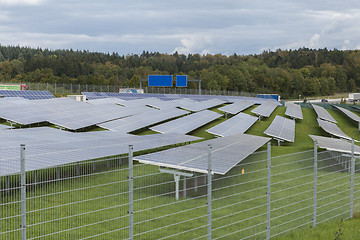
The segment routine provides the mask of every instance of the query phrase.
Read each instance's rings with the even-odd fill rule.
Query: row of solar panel
[[[82,94],[86,96],[88,100],[92,100],[96,99],[114,97],[119,98],[125,100],[131,100],[149,98],[157,98],[166,101],[187,98],[198,101],[205,101],[210,99],[214,99],[214,98],[223,100],[228,102],[232,102],[240,100],[252,100],[257,102],[274,101],[270,99],[262,99],[247,97],[240,96],[210,95],[199,95],[177,94],[147,94],[125,93],[121,93],[101,92],[82,92]]]
[[[30,100],[43,99],[55,98],[55,96],[48,91],[30,91],[4,90],[0,90],[0,96],[7,97],[20,97],[25,98]]]

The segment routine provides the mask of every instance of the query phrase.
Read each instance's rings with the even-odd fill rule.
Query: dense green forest
[[[106,85],[127,86],[134,87],[139,86],[139,79],[145,79],[150,74],[186,74],[191,79],[201,79],[202,89],[213,90],[223,90],[264,93],[278,93],[284,98],[295,98],[300,94],[304,96],[329,95],[338,92],[352,92],[359,91],[360,81],[360,51],[355,50],[349,51],[303,48],[296,50],[287,50],[267,51],[257,55],[239,55],[235,54],[228,56],[219,54],[213,55],[205,55],[193,54],[185,55],[176,53],[172,54],[150,53],[145,51],[141,54],[122,56],[116,53],[109,54],[85,51],[36,49],[25,47],[0,45],[0,82],[63,83]]]

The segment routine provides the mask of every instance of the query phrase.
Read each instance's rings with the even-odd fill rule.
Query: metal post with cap
[[[212,228],[211,224],[212,220],[212,175],[211,171],[212,167],[211,159],[212,151],[212,147],[209,143],[208,148],[208,161],[207,180],[208,180],[207,185],[207,235],[208,239],[211,239],[211,234]]]
[[[129,145],[129,239],[132,240],[133,238],[133,145]]]
[[[20,164],[21,192],[21,239],[24,240],[26,239],[26,180],[25,161],[25,144],[21,144],[20,147]]]

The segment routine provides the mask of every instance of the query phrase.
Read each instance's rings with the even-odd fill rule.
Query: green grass
[[[75,165],[62,168],[62,175],[68,178],[55,182],[45,182],[54,178],[57,173],[53,170],[38,171],[39,180],[44,184],[29,187],[28,196],[28,238],[73,228],[73,230],[49,236],[54,239],[75,239],[98,234],[104,232],[115,231],[93,239],[122,239],[127,237],[128,212],[128,175],[127,164],[118,166],[118,160],[105,158],[97,160],[95,174],[77,177]],[[199,186],[198,191],[194,191],[195,179],[187,179],[187,198],[181,197],[179,201],[175,201],[173,175],[159,173],[158,167],[149,165],[136,164],[134,170],[134,211],[135,234],[150,231],[134,239],[156,239],[184,231],[188,231],[172,239],[193,239],[206,234],[206,190],[203,176],[199,176],[198,182]],[[313,165],[312,156],[313,142],[308,134],[326,135],[317,125],[315,112],[311,109],[303,109],[304,120],[297,120],[295,143],[283,143],[279,148],[276,141],[272,141],[272,209],[271,234],[274,235],[312,220],[312,194]],[[264,239],[266,226],[266,152],[260,152],[249,157],[223,177],[216,175],[213,184],[213,238],[227,236],[221,239],[237,239],[241,237],[260,234],[250,239]],[[336,165],[334,159],[319,162],[318,221],[324,221],[332,217],[330,210],[339,207],[334,213],[341,215],[329,222],[325,222],[313,229],[306,223],[302,229],[280,235],[281,239],[292,239],[298,235],[302,239],[335,239],[335,232],[342,228],[341,240],[353,233],[358,237],[359,219],[343,221],[337,220],[348,217],[348,213],[343,214],[348,208],[348,199],[342,200],[343,196],[349,194],[349,174]],[[276,115],[284,116],[285,108],[279,106],[269,118],[256,122],[247,133],[261,136]],[[342,115],[335,111],[328,111],[335,117],[343,131],[356,139],[360,139],[357,126]],[[208,133],[204,130],[226,120],[223,116],[190,134],[208,139],[215,137]],[[7,205],[0,213],[0,218],[19,214],[19,201]],[[18,227],[20,218],[18,217],[0,221],[0,229],[10,230]],[[19,199],[19,192],[15,190],[11,193],[3,194],[0,201],[5,204]],[[81,173],[91,173],[93,168],[92,161],[81,164]],[[19,232],[9,232],[4,239],[19,239]],[[291,222],[295,218],[309,214],[306,218]],[[300,151],[309,151],[302,153],[282,156]],[[138,134],[153,134],[146,130]],[[320,152],[319,156],[326,157],[326,152]],[[356,182],[358,190],[360,181],[358,176]],[[47,222],[40,225],[33,225],[43,221]],[[70,215],[74,216],[70,220],[66,218]],[[360,206],[359,198],[355,203]],[[244,112],[249,113],[253,107]],[[29,173],[28,178],[35,177]],[[288,213],[301,209],[293,214]],[[182,190],[182,181],[179,186]],[[356,198],[360,197],[357,191]],[[341,193],[327,198],[336,193]],[[266,150],[265,146],[260,150]],[[241,174],[243,168],[245,173]],[[124,228],[118,231],[113,230]]]
[[[291,233],[281,237],[274,238],[274,240],[285,240],[289,239],[294,240],[302,240],[306,239],[317,240],[338,240],[342,239],[347,240],[358,240],[360,237],[360,218],[358,217],[351,220],[340,221],[336,221],[328,223],[320,224],[313,229],[311,225],[304,229],[292,231]]]

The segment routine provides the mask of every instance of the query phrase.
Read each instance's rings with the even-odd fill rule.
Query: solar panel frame
[[[3,136],[11,136],[10,138],[6,137],[7,140],[1,141],[0,152],[0,176],[14,174],[20,172],[18,160],[19,150],[19,144],[26,144],[26,156],[27,160],[26,167],[26,171],[37,170],[77,162],[104,157],[128,153],[129,145],[133,145],[135,151],[139,151],[192,141],[201,139],[197,137],[175,134],[156,134],[143,136],[139,136],[109,132],[79,133],[74,133],[48,128],[36,128],[27,130],[23,129],[7,131],[3,131]]]
[[[172,168],[176,169],[196,172],[201,173],[207,173],[208,144],[212,145],[212,152],[211,156],[212,162],[212,173],[224,175],[240,162],[270,140],[269,138],[243,134],[234,135],[205,141],[167,150],[161,152],[148,154],[135,157],[133,158],[141,163]]]
[[[232,114],[236,114],[252,106],[256,102],[252,101],[242,100],[244,101],[237,101],[231,104],[224,106],[218,109],[220,110],[227,113]]]
[[[326,132],[327,132],[332,135],[337,137],[349,140],[353,139],[347,135],[334,123],[320,119],[319,117],[318,120],[317,118],[318,123],[322,129]]]
[[[309,136],[313,141],[317,143],[318,147],[326,149],[330,151],[342,152],[343,153],[351,154],[351,150],[352,146],[351,142],[345,141],[347,140],[332,138],[322,136],[310,135]],[[356,155],[360,155],[360,146],[354,145],[354,154]]]
[[[189,112],[180,109],[174,108],[172,109],[158,110],[154,110],[135,115],[120,119],[107,122],[106,123],[98,124],[98,126],[107,129],[119,132],[127,133],[143,128],[177,117],[188,114]]]
[[[335,107],[342,112],[347,116],[354,121],[358,123],[360,123],[360,116],[359,116],[353,112],[347,109],[343,108],[339,106],[333,105]]]
[[[319,118],[330,122],[337,123],[337,121],[332,117],[328,111],[326,111],[326,109],[320,106],[315,104],[311,104],[318,117]]]
[[[252,116],[244,113],[240,113],[223,122],[209,129],[205,130],[205,131],[215,135],[223,137],[237,134],[244,133],[258,120],[257,117]]]
[[[205,110],[191,114],[185,116],[156,126],[150,128],[151,130],[162,133],[172,133],[185,134],[190,132],[222,116],[221,114],[208,110]]]
[[[281,116],[277,115],[274,119],[270,125],[264,132],[267,135],[275,138],[278,139],[286,141],[293,142],[295,141],[295,121],[291,119],[285,118]]]
[[[301,106],[291,102],[287,102],[286,104],[286,108],[285,115],[286,115],[292,118],[297,119],[303,119],[302,109]]]
[[[251,112],[257,115],[264,117],[269,117],[273,112],[279,105],[279,103],[277,102],[271,101],[267,101],[269,102],[264,102],[259,106],[252,110]]]

